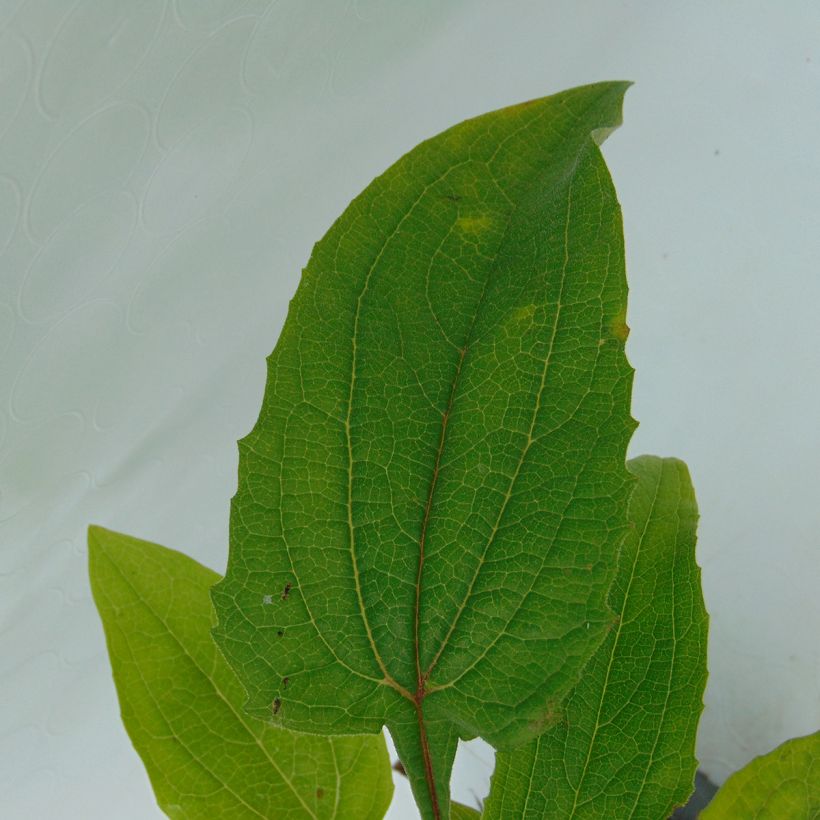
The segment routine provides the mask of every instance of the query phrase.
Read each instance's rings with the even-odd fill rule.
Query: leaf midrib
[[[668,666],[666,688],[661,719],[658,723],[648,763],[644,770],[640,788],[636,790],[635,801],[629,816],[629,820],[634,816],[648,778],[650,770],[655,762],[655,756],[668,710],[670,698],[672,693],[672,678],[675,670],[679,640],[677,622],[677,601],[673,600],[670,614],[672,638],[672,657]],[[679,497],[675,507],[677,522],[674,541],[675,548],[670,561],[670,575],[669,590],[676,590],[675,573],[678,554],[678,540],[682,528],[681,507],[681,501]],[[664,463],[661,461],[658,485],[658,492],[663,481]]]
[[[490,535],[486,542],[467,590],[450,627],[425,674],[425,681],[428,680],[450,640],[471,597],[488,552],[495,540],[523,465],[534,441],[533,434],[538,416],[550,366],[560,319],[569,259],[569,226],[572,198],[572,178],[577,168],[577,160],[570,172],[570,180],[567,198],[567,210],[564,222],[564,255],[558,299],[556,303],[552,329],[533,412],[528,432],[527,440],[510,481],[502,504]],[[437,685],[436,689],[447,688],[466,673],[466,669],[453,681],[443,684]],[[491,647],[487,647],[486,651],[472,664],[471,668],[484,657]],[[482,308],[480,302],[477,312]]]
[[[375,642],[366,612],[361,586],[355,547],[355,527],[353,523],[352,508],[353,460],[350,426],[356,377],[356,357],[358,330],[363,298],[366,294],[373,274],[388,247],[397,235],[402,225],[412,214],[430,189],[441,182],[456,169],[472,162],[480,162],[486,166],[493,181],[498,186],[490,166],[505,144],[519,134],[533,127],[548,115],[549,110],[544,110],[531,120],[508,134],[496,147],[492,155],[485,160],[468,159],[449,166],[434,179],[426,184],[383,242],[368,270],[363,287],[357,298],[352,345],[350,388],[348,392],[348,409],[344,423],[348,456],[347,507],[352,559],[357,598],[361,615],[372,651],[381,671],[385,674],[385,682],[410,700],[415,699],[388,671]],[[460,359],[465,358],[471,344],[473,331],[485,299],[488,284],[498,263],[499,251],[503,246],[511,224],[521,202],[540,181],[537,177],[520,197],[518,203],[512,203],[500,187],[500,192],[511,205],[504,232],[499,241],[493,256],[487,258],[487,276],[463,345],[459,347],[445,335],[445,339],[459,352]],[[565,286],[568,244],[568,216],[565,222],[565,258],[561,281],[561,292]],[[578,148],[578,153],[572,166],[562,178],[570,183],[577,170],[582,144]],[[552,354],[561,306],[559,297],[548,356]],[[455,396],[457,381],[461,368],[457,366],[451,388],[450,407]],[[436,456],[437,463],[443,451],[446,440],[442,436]],[[427,502],[429,505],[436,483],[431,481]],[[542,377],[543,381],[550,361],[546,361]],[[442,415],[442,427],[448,416],[446,410]],[[336,254],[344,236],[343,235],[337,243]],[[528,441],[527,450],[533,442]],[[543,383],[538,398],[543,392]]]
[[[487,272],[481,296],[477,304],[465,343],[459,350],[460,366],[467,353],[476,321],[482,307],[491,275],[498,262],[498,250],[502,247],[520,202],[526,195],[521,196],[518,203],[513,203],[495,180],[490,166],[506,143],[513,139],[522,132],[532,128],[547,116],[549,109],[545,109],[532,119],[509,133],[495,148],[492,154],[485,160],[466,159],[449,166],[424,186],[388,235],[383,241],[365,276],[365,282],[357,298],[352,339],[351,373],[347,412],[344,424],[348,457],[347,512],[350,549],[358,606],[371,650],[384,679],[383,683],[394,689],[405,698],[415,704],[416,696],[399,683],[389,671],[376,644],[365,607],[355,547],[355,527],[353,523],[352,503],[353,467],[352,440],[350,429],[356,373],[358,331],[362,302],[376,268],[390,244],[398,234],[401,227],[413,213],[430,189],[444,180],[456,169],[472,162],[482,162],[487,168],[489,175],[511,207],[506,222],[505,230],[492,257],[487,259]],[[462,369],[459,365],[451,387],[451,405],[455,395],[457,378]],[[445,445],[445,438],[440,434],[440,445],[435,459],[438,464]],[[427,504],[432,505],[432,495],[437,481],[431,480]],[[420,653],[419,641],[417,632],[414,639],[414,653]],[[568,175],[572,176],[577,166],[577,158]],[[539,182],[536,178],[527,189],[527,193]],[[425,681],[432,670],[432,665],[422,677]],[[416,591],[416,598],[420,597],[420,579]],[[422,553],[420,549],[419,565],[423,566]],[[443,428],[448,414],[444,413],[442,420]],[[426,532],[426,525],[420,536],[420,542]],[[336,254],[343,238],[336,245]],[[451,341],[445,334],[445,339],[452,345]],[[334,270],[338,271],[334,258]],[[421,578],[420,569],[416,577]]]
[[[362,618],[374,655],[387,683],[415,705],[426,780],[435,819],[440,817],[437,791],[421,703],[429,693],[427,682],[458,624],[470,598],[505,512],[521,469],[534,441],[533,434],[539,413],[559,326],[569,260],[569,225],[572,206],[572,182],[578,166],[581,147],[566,177],[568,181],[567,210],[564,220],[564,253],[559,290],[549,342],[525,447],[522,452],[491,535],[485,546],[464,598],[448,631],[425,672],[421,667],[420,632],[420,611],[426,535],[431,515],[441,459],[446,445],[448,424],[453,408],[464,363],[471,345],[476,324],[482,310],[489,285],[511,225],[527,193],[522,193],[516,203],[511,203],[504,231],[491,258],[487,259],[485,280],[462,346],[458,348],[445,333],[444,338],[460,352],[451,385],[447,408],[442,414],[440,434],[420,532],[414,612],[414,651],[417,676],[415,696],[411,694],[390,675],[375,643],[364,605],[355,550],[355,533],[352,512],[353,457],[350,430],[356,372],[357,339],[362,302],[368,290],[371,277],[390,243],[430,189],[443,180],[464,162],[453,165],[426,185],[383,243],[368,271],[364,285],[357,299],[352,344],[351,378],[345,427],[348,456],[348,520],[353,568],[358,602]],[[507,140],[532,127],[545,116],[544,112],[506,137],[484,163],[490,176],[494,178],[490,165]],[[528,192],[539,183],[537,179],[527,188]],[[440,251],[441,243],[434,256]],[[443,685],[434,689],[447,688]]]
[[[661,472],[656,483],[644,526],[638,539],[627,585],[621,606],[621,611],[615,637],[610,651],[604,683],[601,688],[594,729],[587,746],[587,752],[578,784],[574,791],[573,803],[568,820],[575,818],[577,809],[586,804],[588,800],[578,802],[585,779],[589,771],[589,766],[598,733],[602,725],[600,719],[604,704],[607,698],[609,683],[617,652],[625,622],[625,613],[631,601],[631,592],[636,570],[641,558],[642,552],[660,497],[664,465],[660,464]],[[640,794],[639,789],[630,817],[634,814]]]
[[[366,274],[363,286],[357,298],[351,346],[351,371],[347,412],[344,422],[345,436],[348,458],[347,503],[347,517],[349,537],[349,544],[356,594],[361,617],[373,655],[383,675],[386,683],[411,702],[415,701],[414,695],[398,682],[388,670],[375,641],[364,602],[356,552],[355,528],[353,520],[353,454],[351,430],[351,421],[356,380],[359,324],[362,311],[362,304],[368,290],[374,272],[388,247],[399,232],[403,224],[410,217],[432,187],[438,184],[457,168],[466,164],[472,160],[465,160],[448,167],[434,179],[426,184],[383,242]]]

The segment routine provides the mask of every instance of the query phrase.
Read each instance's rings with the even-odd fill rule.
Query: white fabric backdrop
[[[633,0],[555,0],[551,2],[215,0],[0,0],[0,722],[0,815],[11,818],[145,818],[159,816],[142,768],[121,727],[102,634],[87,586],[84,535],[91,521],[183,549],[216,569],[225,567],[228,501],[235,487],[236,439],[249,430],[260,405],[265,365],[312,244],[371,178],[423,138],[486,110],[600,79],[632,79],[623,126],[604,146],[624,209],[631,294],[629,355],[637,370],[633,413],[642,421],[631,451],[678,455],[690,463],[702,510],[699,556],[712,621],[709,688],[698,748],[704,768],[717,779],[787,737],[820,728],[820,513],[815,480],[820,457],[820,357],[818,253],[820,249],[820,7],[815,0],[663,3]],[[467,803],[486,793],[492,754],[473,743],[459,757],[454,792]],[[406,785],[400,783],[391,817],[413,817]]]

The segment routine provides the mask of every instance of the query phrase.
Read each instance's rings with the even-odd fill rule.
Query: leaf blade
[[[820,812],[820,732],[787,741],[767,754],[757,757],[727,780],[700,816],[705,820],[791,820],[807,820],[817,817]]]
[[[694,742],[706,679],[705,652],[708,620],[700,591],[700,571],[695,560],[697,506],[686,466],[678,460],[643,456],[629,462],[630,470],[638,476],[630,506],[632,528],[623,546],[619,568],[611,593],[611,604],[620,617],[614,629],[590,661],[568,701],[565,720],[531,744],[513,752],[499,754],[485,814],[486,818],[559,816],[569,818],[625,817],[666,818],[674,806],[683,804],[691,792],[696,766]]]
[[[239,484],[232,506],[230,559],[226,577],[212,592],[219,620],[215,634],[227,658],[242,673],[253,714],[266,715],[278,699],[284,725],[313,732],[374,732],[388,724],[425,816],[447,816],[447,784],[457,737],[480,734],[496,745],[519,743],[545,729],[585,660],[602,640],[609,616],[605,600],[624,526],[629,477],[624,466],[626,445],[635,425],[628,413],[632,371],[624,356],[626,293],[619,208],[595,136],[618,123],[625,84],[611,83],[576,90],[467,121],[418,146],[367,188],[315,246],[268,368],[268,382],[259,421],[240,445]],[[286,698],[275,683],[284,674],[294,682]]]
[[[481,815],[479,811],[465,805],[455,802],[451,802],[451,820],[479,820]]]
[[[247,817],[332,818],[342,811],[375,819],[383,816],[393,792],[386,747],[380,738],[302,738],[264,724],[242,713],[244,691],[213,643],[210,633],[212,618],[208,589],[220,576],[178,552],[93,526],[89,531],[89,556],[92,591],[103,623],[124,724],[145,765],[161,808],[170,816],[192,818]]]

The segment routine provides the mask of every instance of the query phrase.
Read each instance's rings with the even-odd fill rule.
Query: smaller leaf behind
[[[387,750],[382,736],[331,738],[296,735],[247,716],[241,708],[247,695],[211,639],[212,613],[208,590],[220,576],[179,552],[93,526],[89,531],[90,584],[103,623],[124,725],[147,770],[160,807],[172,818],[274,818],[281,819],[382,818],[390,802],[393,789]]]
[[[700,816],[704,820],[812,820],[820,816],[820,731],[811,735],[786,741],[768,754],[756,758],[729,778]]]
[[[609,602],[618,616],[569,698],[563,722],[528,745],[513,752],[499,752],[484,818],[543,818],[639,818],[662,820],[691,793],[696,766],[694,744],[706,678],[707,615],[702,600],[699,569],[695,561],[696,501],[686,466],[676,459],[641,456],[627,465],[638,478],[630,503],[630,531],[623,546]]]

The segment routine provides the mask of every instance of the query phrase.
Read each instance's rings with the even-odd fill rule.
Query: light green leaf
[[[214,644],[210,632],[213,621],[208,589],[220,576],[181,553],[93,526],[88,532],[91,587],[104,627],[123,720],[151,780],[159,805],[169,817],[192,819],[289,818],[382,818],[394,791],[384,737],[327,738],[299,736],[256,720],[243,713],[244,690]]]
[[[624,454],[635,424],[629,413],[632,371],[624,356],[626,296],[620,210],[597,142],[620,122],[625,83],[602,83],[497,111],[458,125],[412,150],[358,196],[314,249],[269,365],[267,386],[258,423],[240,445],[239,480],[232,506],[229,564],[225,579],[213,589],[219,644],[248,691],[250,713],[276,719],[293,729],[321,733],[374,733],[388,725],[425,818],[448,817],[450,771],[458,739],[480,735],[496,746],[519,745],[547,729],[561,714],[560,703],[611,625],[607,596],[625,526],[630,485]]]
[[[701,595],[700,572],[695,560],[697,507],[686,465],[675,459],[644,456],[629,462],[629,469],[639,477],[630,502],[630,531],[622,549],[618,572],[610,594],[610,604],[619,617],[613,622],[611,631],[584,671],[580,682],[570,696],[563,721],[528,746],[510,753],[499,753],[484,817],[538,820],[543,817],[665,820],[675,806],[685,803],[692,790],[696,766],[694,743],[706,678],[706,647],[708,620]]]
[[[702,820],[816,820],[820,815],[820,732],[787,741],[768,754],[756,758],[727,780],[701,815]]]
[[[479,820],[480,816],[480,812],[472,808],[456,802],[451,802],[451,811],[450,816],[451,820]]]

